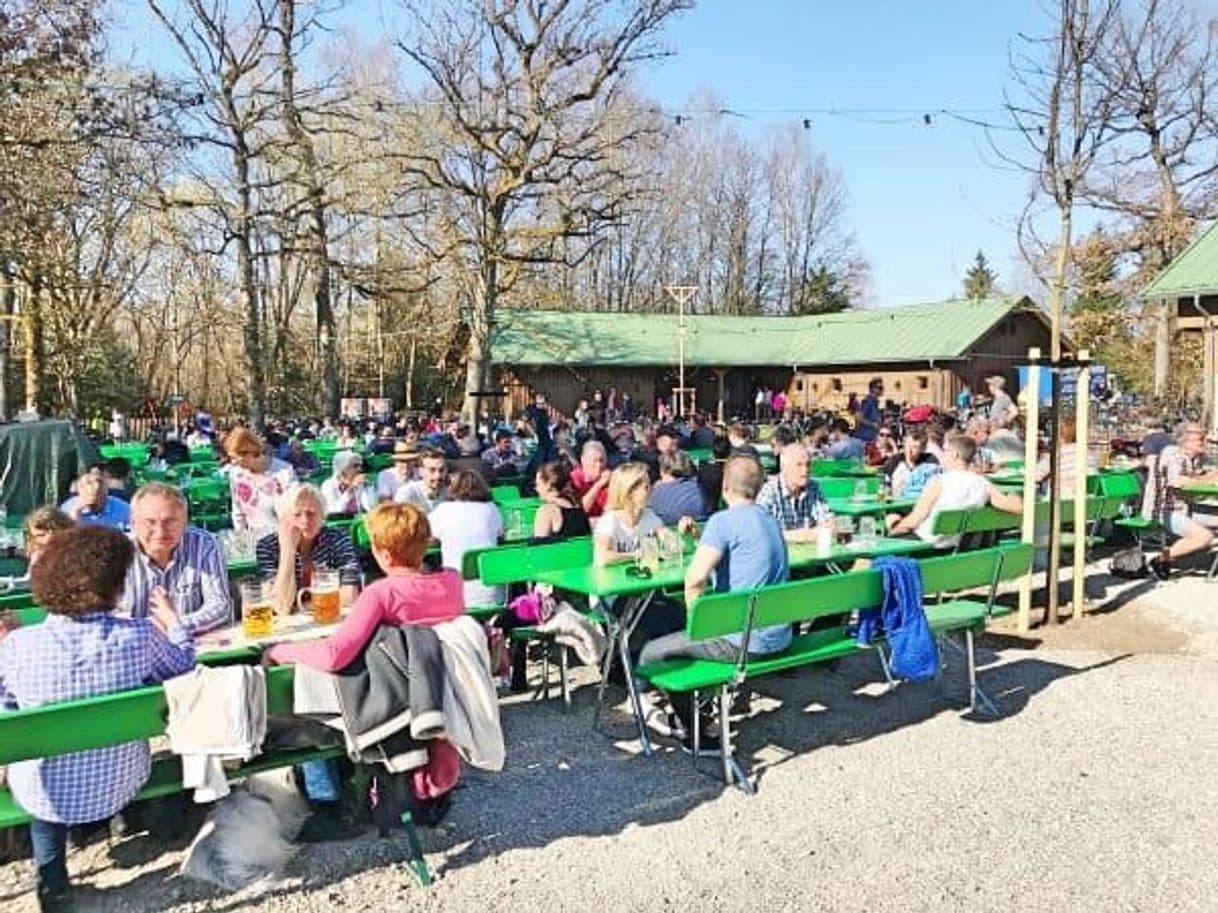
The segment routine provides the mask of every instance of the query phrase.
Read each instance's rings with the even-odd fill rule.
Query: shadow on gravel
[[[970,722],[992,723],[1022,712],[1034,696],[1058,680],[1085,673],[1131,658],[1127,653],[1082,668],[1026,657],[978,672],[978,684],[997,705],[1002,715],[997,718],[969,712],[966,672],[962,657],[953,652],[946,652],[947,667],[938,681],[917,684],[903,683],[889,693],[878,686],[876,657],[864,652],[841,661],[833,671],[784,678],[771,676],[754,685],[754,692],[772,699],[737,723],[737,746],[758,784],[768,770],[789,759],[828,746],[851,745],[933,718],[947,707],[963,711],[961,718]],[[977,647],[979,667],[998,659],[989,636],[987,645]],[[803,717],[793,717],[793,709],[802,707]]]

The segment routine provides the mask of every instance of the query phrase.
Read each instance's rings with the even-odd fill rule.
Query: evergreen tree
[[[995,290],[997,278],[995,271],[991,268],[983,252],[978,250],[973,264],[966,273],[964,280],[964,288],[965,296],[971,300],[979,300],[990,296]]]
[[[807,315],[835,313],[849,309],[851,305],[849,288],[839,274],[823,263],[819,263],[809,275],[793,310],[794,315]]]

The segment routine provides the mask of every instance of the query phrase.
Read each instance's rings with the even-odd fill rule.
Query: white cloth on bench
[[[261,752],[266,735],[266,682],[264,669],[260,666],[236,665],[225,667],[197,667],[187,674],[165,681],[164,686],[169,709],[169,720],[166,730],[172,752],[182,757],[183,787],[195,789],[194,800],[201,803],[214,801],[230,793],[223,764],[225,760],[247,761]]]

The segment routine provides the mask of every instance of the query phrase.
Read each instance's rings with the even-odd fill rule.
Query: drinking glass
[[[321,625],[333,624],[339,620],[340,610],[340,578],[339,571],[325,568],[315,568],[312,573],[310,586],[301,589],[297,595],[296,604],[298,612],[304,610],[304,599],[306,592],[310,597],[309,602],[313,623]]]
[[[658,540],[655,534],[650,533],[642,538],[640,545],[640,566],[649,569],[653,575],[658,571],[660,560],[660,549]]]
[[[269,585],[260,580],[249,579],[239,582],[242,629],[243,635],[247,638],[265,637],[272,634],[274,625],[274,613]]]
[[[871,515],[867,515],[859,518],[858,536],[860,544],[869,546],[874,544],[877,538],[877,522],[875,517]]]
[[[849,545],[853,537],[854,529],[854,523],[852,518],[848,516],[840,516],[835,518],[835,523],[836,541],[839,546],[845,546]]]

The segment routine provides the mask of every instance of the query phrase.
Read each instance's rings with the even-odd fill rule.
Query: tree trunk
[[[261,429],[265,418],[265,378],[260,328],[259,297],[256,284],[255,267],[251,243],[253,224],[248,152],[243,141],[238,140],[234,153],[234,162],[238,178],[238,197],[236,242],[237,260],[242,292],[245,319],[243,337],[246,382],[245,386],[247,419],[252,427]]]
[[[410,341],[407,368],[405,376],[404,397],[404,408],[409,409],[414,409],[414,384],[417,360],[417,352],[418,342],[417,337],[412,336]]]
[[[7,421],[10,415],[9,404],[8,378],[10,343],[12,328],[10,319],[0,320],[0,421]],[[6,263],[0,266],[0,315],[8,319],[14,314],[16,294],[15,277]]]
[[[478,289],[471,303],[470,316],[470,335],[466,369],[465,394],[462,409],[463,418],[472,426],[477,426],[480,398],[472,394],[485,390],[484,384],[491,371],[490,326],[498,294],[498,265],[493,258],[487,257],[482,266]]]
[[[1159,398],[1166,394],[1170,371],[1171,345],[1173,334],[1173,318],[1176,305],[1174,299],[1166,299],[1159,303],[1155,325],[1154,373],[1154,395]]]
[[[314,279],[314,298],[319,350],[322,370],[321,411],[327,417],[336,418],[339,410],[339,390],[337,360],[337,329],[331,293],[332,282],[328,249],[327,217],[325,192],[313,143],[305,129],[296,102],[293,44],[296,0],[280,0],[281,45],[281,71],[286,129],[300,156],[309,202],[309,235],[308,252]]]
[[[24,358],[26,369],[26,410],[33,409],[41,415],[46,414],[45,408],[44,381],[45,337],[43,319],[42,297],[43,293],[41,278],[36,276],[30,284],[26,316],[27,320]]]

